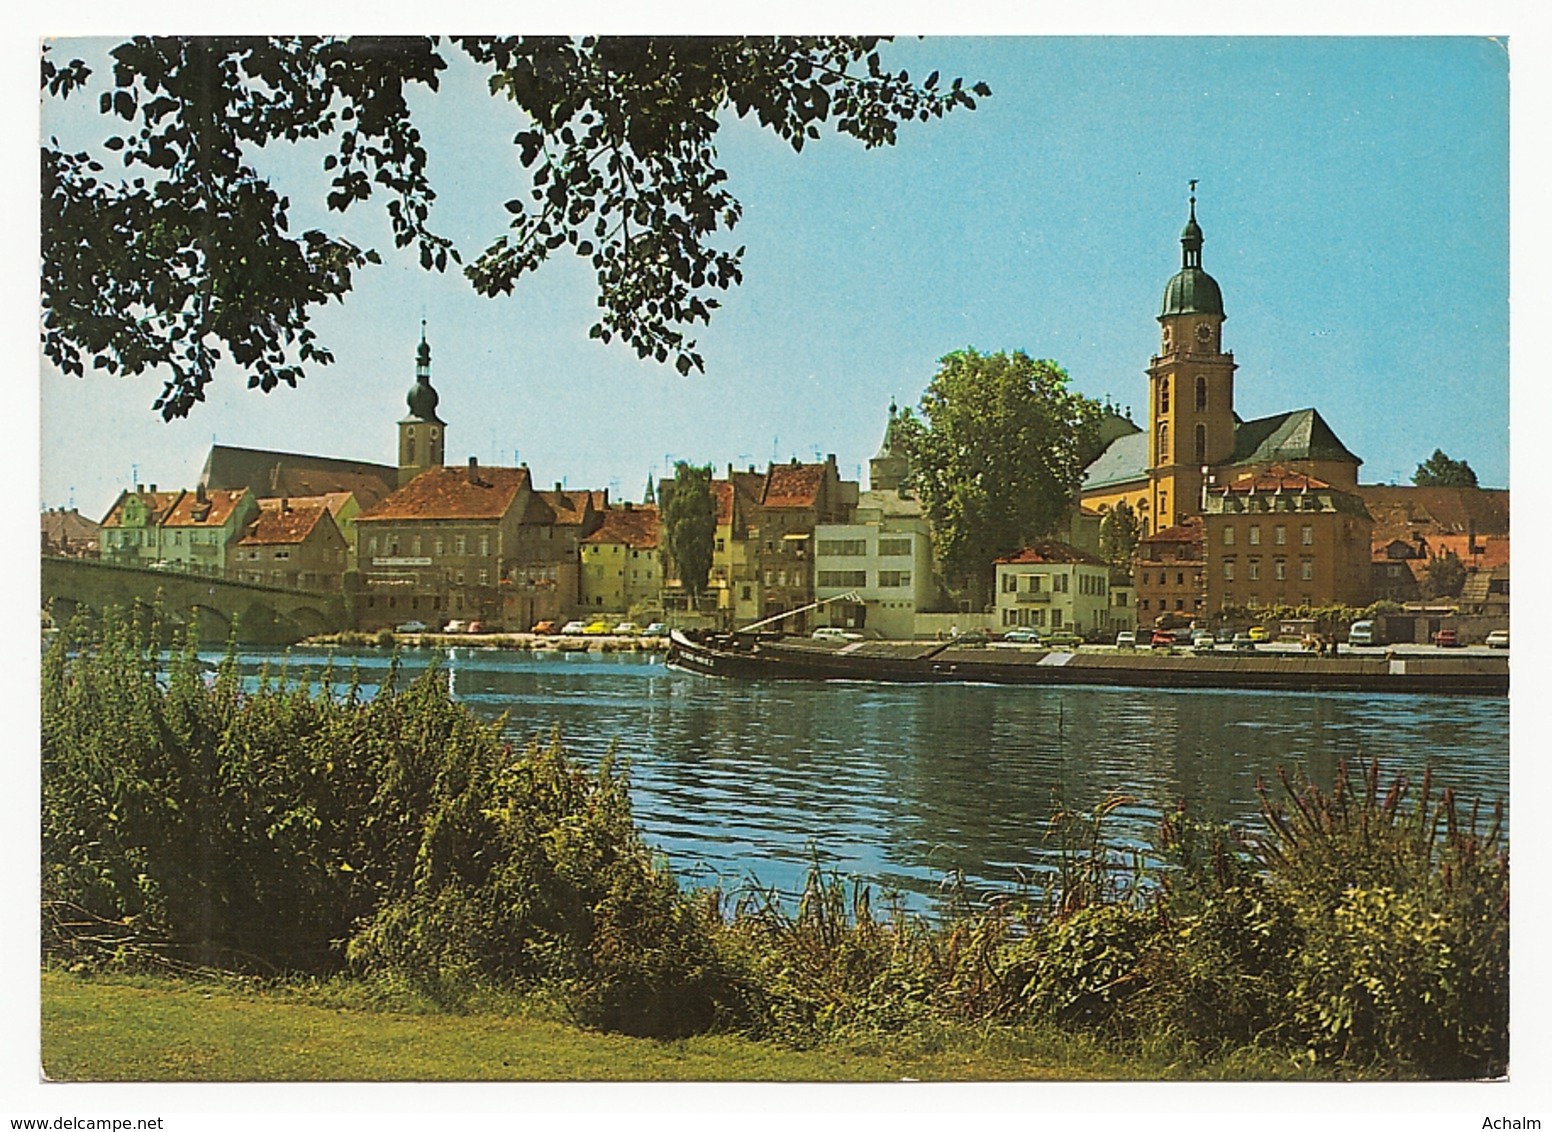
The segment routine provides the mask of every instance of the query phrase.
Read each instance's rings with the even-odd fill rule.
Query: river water
[[[517,743],[558,728],[569,752],[590,763],[611,747],[629,764],[637,823],[685,882],[735,889],[750,881],[791,894],[814,861],[929,911],[946,877],[960,872],[972,894],[1011,889],[1051,852],[1043,837],[1055,803],[1088,810],[1116,791],[1131,798],[1107,818],[1107,838],[1120,846],[1146,846],[1160,815],[1183,801],[1196,816],[1258,827],[1257,779],[1274,787],[1277,767],[1297,768],[1328,788],[1339,764],[1380,759],[1383,774],[1419,775],[1427,765],[1463,799],[1509,800],[1509,706],[1505,699],[940,685],[902,686],[859,683],[731,682],[671,671],[657,654],[462,649],[405,651],[400,658],[406,679],[436,658],[450,673],[454,695],[487,719],[506,715],[505,730]],[[335,653],[336,666],[359,663],[363,685],[379,683],[388,660],[382,652]],[[329,654],[296,648],[287,660],[289,675],[302,679]],[[244,670],[280,663],[282,654],[242,653]]]

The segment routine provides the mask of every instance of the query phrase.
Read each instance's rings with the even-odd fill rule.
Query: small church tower
[[[440,397],[430,383],[431,352],[425,336],[425,323],[423,319],[422,336],[417,353],[416,380],[406,398],[410,413],[399,422],[398,485],[402,486],[426,469],[444,465],[445,423],[438,418],[436,411]]]
[[[871,490],[899,492],[902,484],[909,472],[909,461],[900,442],[898,408],[893,399],[889,406],[888,422],[879,451],[869,462],[869,485]]]
[[[1195,180],[1191,182],[1189,221],[1181,234],[1182,269],[1168,281],[1160,314],[1161,350],[1149,367],[1149,461],[1151,529],[1159,531],[1201,512],[1204,470],[1230,461],[1235,443],[1233,392],[1234,356],[1222,350],[1223,300],[1218,284],[1202,267],[1203,234],[1195,215]]]

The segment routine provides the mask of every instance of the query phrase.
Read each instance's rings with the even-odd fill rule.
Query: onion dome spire
[[[1224,315],[1223,301],[1218,283],[1201,267],[1201,254],[1204,237],[1195,214],[1197,180],[1190,181],[1189,219],[1180,236],[1182,251],[1182,269],[1167,283],[1160,318],[1183,314],[1207,314]]]
[[[409,391],[406,400],[411,416],[424,421],[438,421],[436,414],[439,396],[430,383],[431,352],[426,337],[426,322],[422,319],[422,336],[417,350],[416,381]]]

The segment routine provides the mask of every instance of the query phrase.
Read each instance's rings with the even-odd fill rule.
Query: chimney
[[[554,486],[554,492],[558,494],[563,491],[563,481],[555,481]]]
[[[477,457],[472,455],[468,458],[468,482],[472,485],[479,485],[479,479]]]
[[[207,495],[204,483],[202,481],[197,484],[196,491],[196,501],[202,504],[207,502]]]
[[[154,483],[152,483],[149,488],[151,493],[156,493],[157,489],[157,485]]]
[[[288,513],[291,509],[288,498],[282,497],[280,505],[280,509],[281,513]]]

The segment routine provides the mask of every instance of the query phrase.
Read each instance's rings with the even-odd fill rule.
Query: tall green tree
[[[1443,554],[1431,557],[1423,568],[1424,576],[1420,585],[1422,596],[1426,599],[1459,596],[1466,580],[1467,570],[1454,551],[1447,551]]]
[[[1121,500],[1101,518],[1099,529],[1100,556],[1105,560],[1113,573],[1131,573],[1134,553],[1140,536],[1140,526],[1135,512],[1128,502]]]
[[[626,341],[641,357],[673,362],[682,374],[704,365],[685,329],[709,321],[718,293],[741,281],[742,250],[718,242],[742,217],[714,144],[725,115],[752,117],[798,151],[826,125],[871,147],[893,143],[899,123],[938,117],[991,91],[933,73],[919,84],[882,64],[878,37],[529,37],[284,38],[175,36],[133,38],[111,49],[111,76],[96,76],[81,58],[58,63],[44,46],[40,85],[50,98],[92,93],[112,132],[96,147],[80,151],[49,136],[42,147],[42,340],[45,356],[67,374],[162,372],[167,380],[156,406],[167,419],[189,414],[226,354],[264,391],[298,381],[307,366],[333,360],[308,324],[314,308],[351,292],[354,272],[380,260],[377,252],[322,230],[289,232],[290,200],[271,186],[257,153],[271,144],[328,141],[320,156],[320,202],[340,213],[375,196],[385,201],[396,247],[416,249],[421,266],[440,271],[463,258],[450,240],[432,230],[428,155],[409,107],[413,91],[437,91],[449,44],[485,72],[491,96],[510,100],[522,116],[514,139],[521,168],[506,204],[508,230],[464,269],[479,294],[502,295],[558,251],[580,256],[595,270],[602,313],[591,336]]]
[[[710,465],[697,467],[682,461],[677,464],[671,492],[663,503],[663,521],[666,549],[674,570],[694,603],[707,587],[713,558],[716,522],[714,502],[711,489],[712,472]]]
[[[1465,460],[1453,459],[1437,448],[1429,459],[1418,465],[1412,479],[1413,485],[1423,487],[1478,487],[1477,475]]]
[[[1083,455],[1098,425],[1100,405],[1068,389],[1068,375],[1052,361],[1032,359],[1022,351],[984,355],[968,348],[945,356],[920,401],[920,418],[908,411],[902,418],[902,440],[911,456],[911,480],[932,524],[935,544],[949,584],[966,589],[977,608],[987,600],[996,559],[1056,530],[1071,513],[1084,469]]]

